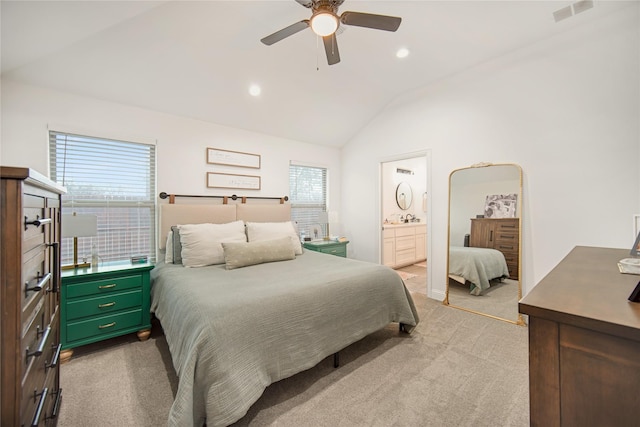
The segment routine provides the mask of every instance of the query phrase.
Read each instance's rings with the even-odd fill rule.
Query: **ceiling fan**
[[[395,32],[401,23],[401,17],[347,11],[338,16],[338,8],[345,0],[294,0],[299,4],[313,11],[311,18],[297,22],[261,39],[265,45],[271,45],[304,29],[310,27],[318,36],[322,37],[327,58],[328,64],[333,65],[341,61],[337,45],[336,32],[341,24]]]

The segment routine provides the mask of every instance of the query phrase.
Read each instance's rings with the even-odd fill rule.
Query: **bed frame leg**
[[[334,368],[338,368],[339,366],[339,352],[337,352],[333,354]]]
[[[399,323],[399,331],[401,332],[405,332],[405,328],[403,323]]]

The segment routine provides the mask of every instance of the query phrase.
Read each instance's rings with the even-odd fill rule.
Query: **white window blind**
[[[297,222],[299,231],[311,237],[311,228],[319,226],[322,230],[323,237],[326,232],[326,224],[318,224],[318,215],[327,210],[327,168],[291,164],[289,176],[291,212],[292,220]]]
[[[147,255],[151,261],[155,259],[155,190],[155,145],[122,141],[49,131],[51,179],[66,187],[68,193],[62,196],[62,214],[96,214],[98,219],[98,232],[96,237],[78,237],[78,255],[80,259],[91,257],[92,245],[96,246],[100,263],[128,259],[133,255]],[[71,238],[64,238],[61,245],[63,265],[71,263],[73,256],[73,243]]]

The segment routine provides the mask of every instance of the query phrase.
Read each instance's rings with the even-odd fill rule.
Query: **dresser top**
[[[573,249],[551,272],[519,302],[519,311],[528,315],[585,328],[640,341],[640,303],[629,302],[628,298],[640,280],[640,275],[620,274],[617,264],[619,260],[630,257],[628,249],[616,249],[578,246]]]
[[[0,178],[5,179],[23,180],[37,186],[60,193],[66,193],[66,189],[62,186],[33,169],[21,167],[0,166]]]

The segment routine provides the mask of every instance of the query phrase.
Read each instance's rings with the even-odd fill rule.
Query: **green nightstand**
[[[60,297],[61,317],[61,339],[62,351],[60,357],[61,362],[69,360],[75,347],[111,338],[136,331],[140,340],[145,340],[149,337],[151,328],[150,315],[150,271],[154,266],[148,263],[142,264],[132,264],[128,262],[115,262],[93,267],[63,271]]]
[[[346,247],[349,241],[338,242],[329,240],[314,240],[316,241],[303,242],[303,246],[307,249],[313,251],[330,254],[337,256],[343,257],[347,258],[347,251]]]

